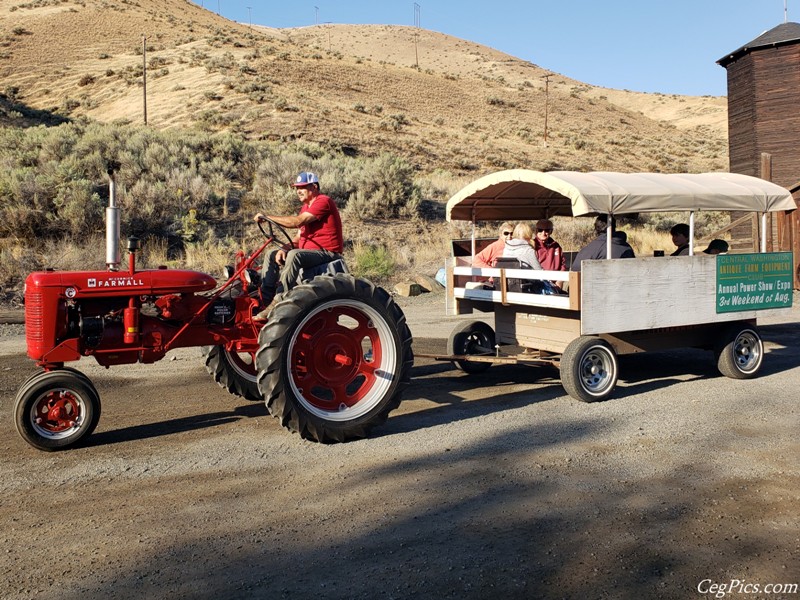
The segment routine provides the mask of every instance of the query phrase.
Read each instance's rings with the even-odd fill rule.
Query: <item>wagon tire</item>
[[[261,401],[263,398],[258,388],[257,373],[254,356],[247,353],[239,353],[228,350],[223,346],[206,346],[202,348],[202,352],[205,357],[206,370],[219,385],[230,393],[244,398],[251,401]]]
[[[731,379],[747,379],[755,377],[763,364],[764,351],[763,342],[758,330],[755,326],[746,324],[732,327],[727,330],[721,342],[717,347],[715,351],[718,369],[721,374]]]
[[[476,355],[493,356],[495,352],[495,333],[491,326],[482,321],[473,320],[461,323],[454,328],[447,341],[447,354],[453,356]],[[468,374],[476,374],[484,372],[491,366],[492,362],[481,362],[465,360],[454,360],[453,364],[458,368]]]
[[[572,341],[563,352],[560,362],[560,373],[562,385],[567,393],[574,398],[584,402],[594,402],[603,400],[609,397],[615,388],[618,377],[618,363],[616,353],[610,344],[598,337],[590,336],[582,336]]]
[[[317,278],[293,288],[273,307],[268,321],[261,330],[256,361],[259,389],[264,397],[268,411],[286,428],[306,439],[323,443],[340,442],[366,437],[372,428],[383,423],[399,404],[402,392],[409,384],[413,362],[412,337],[404,314],[386,291],[365,280],[345,274]]]
[[[51,371],[43,371],[29,378],[20,388],[16,396],[14,413],[16,428],[21,437],[32,446],[40,450],[51,451],[65,449],[73,446],[93,432],[99,421],[101,410],[100,398],[96,389],[87,376],[72,369],[60,369]]]

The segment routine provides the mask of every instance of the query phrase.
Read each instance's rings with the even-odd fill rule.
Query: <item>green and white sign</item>
[[[788,307],[792,306],[793,260],[791,251],[777,253],[716,255],[716,312],[720,313]]]

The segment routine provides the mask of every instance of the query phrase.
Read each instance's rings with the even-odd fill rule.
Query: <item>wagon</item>
[[[465,251],[453,253],[447,264],[447,313],[454,315],[494,312],[494,328],[484,320],[462,321],[450,335],[446,355],[427,355],[450,361],[467,373],[480,373],[495,363],[548,363],[560,368],[561,383],[569,395],[586,403],[606,399],[613,393],[619,376],[618,355],[690,347],[712,350],[720,373],[730,378],[747,379],[756,376],[765,357],[756,317],[791,311],[793,271],[791,252],[765,252],[766,213],[796,209],[796,204],[788,190],[759,178],[729,173],[683,174],[648,174],[545,172],[517,169],[490,174],[466,186],[447,202],[446,219],[472,222],[474,231]],[[471,260],[480,249],[474,226],[481,221],[529,221],[556,216],[626,215],[685,210],[690,228],[690,256],[653,256],[624,259],[584,260],[579,271],[547,271],[513,268],[476,268]],[[697,211],[744,211],[759,214],[761,230],[760,253],[709,255],[694,252],[694,221]],[[539,281],[563,282],[569,293],[553,295],[520,292],[512,282]],[[479,283],[492,277],[493,290]]]

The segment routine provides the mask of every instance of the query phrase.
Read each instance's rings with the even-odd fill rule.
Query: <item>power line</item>
[[[418,31],[420,27],[421,17],[421,6],[416,2],[413,3],[414,11],[414,25],[415,29],[414,34],[415,60],[415,66],[419,69],[418,48]]]

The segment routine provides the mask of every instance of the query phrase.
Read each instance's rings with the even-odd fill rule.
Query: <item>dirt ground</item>
[[[369,439],[338,445],[309,444],[281,428],[262,405],[235,398],[212,382],[196,350],[177,351],[158,364],[103,369],[87,360],[77,364],[95,382],[104,403],[99,427],[86,446],[61,453],[41,453],[26,445],[13,428],[12,411],[15,390],[33,370],[20,336],[5,335],[0,344],[0,525],[0,597],[7,599],[182,598],[692,598],[716,584],[758,585],[761,593],[734,593],[743,598],[797,598],[798,593],[766,593],[766,585],[800,584],[800,481],[797,390],[800,386],[800,326],[796,307],[792,317],[761,325],[768,351],[760,377],[747,382],[720,377],[706,352],[686,350],[621,358],[621,380],[613,400],[587,405],[566,397],[554,368],[496,366],[480,376],[468,376],[446,364],[418,358],[404,403]],[[404,300],[418,353],[440,351],[454,319],[443,317],[439,302]]]

